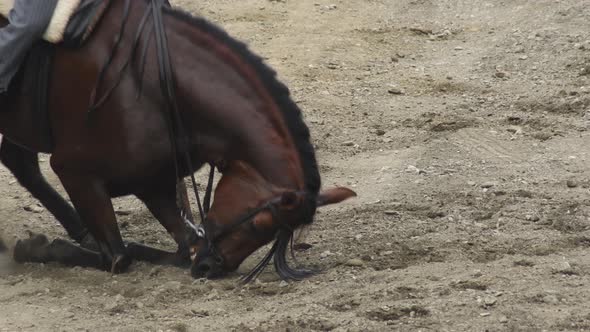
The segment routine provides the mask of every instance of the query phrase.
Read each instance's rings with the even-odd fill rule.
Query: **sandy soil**
[[[0,331],[461,331],[590,331],[590,172],[590,6],[586,0],[398,0],[218,0],[178,1],[174,3],[214,20],[265,57],[291,89],[304,111],[316,144],[325,186],[340,184],[355,188],[359,198],[321,211],[305,240],[314,247],[297,255],[304,264],[325,270],[320,275],[299,283],[281,283],[271,269],[252,285],[238,288],[236,275],[220,281],[193,280],[185,270],[134,263],[129,273],[115,276],[92,270],[51,265],[15,265],[6,257],[0,257]],[[54,220],[2,169],[0,173],[0,228],[10,244],[30,230],[54,236],[65,236]],[[136,199],[118,199],[119,218],[125,237],[164,247],[171,246],[171,240]],[[53,184],[58,184],[45,159],[42,164]],[[256,254],[238,270],[241,274],[256,262]]]

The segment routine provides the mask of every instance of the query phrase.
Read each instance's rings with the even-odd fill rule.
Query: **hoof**
[[[113,258],[111,266],[111,273],[114,274],[119,274],[124,272],[127,270],[131,263],[131,259],[129,256],[125,255],[118,254]]]
[[[20,263],[29,262],[45,262],[45,253],[47,249],[49,242],[45,235],[39,234],[29,233],[29,238],[24,240],[19,240],[15,245],[13,257],[15,261]]]

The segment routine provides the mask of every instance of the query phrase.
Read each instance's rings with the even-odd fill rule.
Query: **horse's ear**
[[[320,192],[317,199],[317,207],[338,203],[347,199],[358,195],[355,192],[347,188],[343,187],[336,187]]]

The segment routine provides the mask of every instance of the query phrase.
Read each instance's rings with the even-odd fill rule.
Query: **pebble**
[[[499,318],[499,322],[502,323],[508,323],[508,318],[506,316],[502,316]]]
[[[125,299],[123,295],[119,294],[117,294],[110,303],[106,304],[105,306],[105,310],[115,312],[122,312],[124,309],[124,301]]]
[[[497,301],[497,299],[493,297],[489,297],[484,299],[484,305],[488,307],[495,305]]]
[[[574,188],[578,187],[578,183],[574,180],[571,179],[566,181],[566,184],[568,188]]]
[[[494,75],[495,77],[500,78],[505,78],[507,76],[505,72],[499,72],[501,71],[497,72]]]
[[[485,312],[480,314],[481,317],[485,317],[490,316],[490,313],[489,312]]]
[[[328,249],[328,251],[325,251],[320,254],[320,258],[325,258],[331,255],[332,255],[332,251],[331,253]]]
[[[566,274],[571,272],[572,270],[572,268],[568,261],[564,261],[559,263],[558,263],[553,266],[552,269],[554,273],[562,273]]]
[[[345,263],[346,266],[356,267],[360,267],[364,265],[364,263],[361,259],[353,258],[354,259],[350,259],[347,261]]]
[[[382,136],[386,133],[385,130],[379,129],[376,130],[376,135],[381,136]]]
[[[559,302],[559,298],[558,300],[557,296],[553,295],[550,294],[543,297],[543,302],[550,304],[558,304]]]
[[[289,286],[289,283],[284,280],[283,280],[279,283],[279,287],[282,288]]]
[[[404,93],[401,89],[397,88],[390,88],[386,91],[390,94],[395,95],[403,95]]]
[[[132,210],[124,209],[119,209],[115,211],[115,214],[121,216],[125,216],[130,215],[134,212]]]
[[[25,206],[24,209],[26,211],[36,213],[40,213],[44,211],[44,209],[43,208],[36,205],[32,205],[28,206]]]
[[[495,186],[497,184],[494,182],[485,182],[480,185],[482,189],[483,188],[490,188]]]
[[[399,215],[399,212],[394,210],[387,210],[383,212],[385,213],[383,214],[390,215]]]
[[[157,267],[153,267],[148,274],[150,276],[156,276],[160,274],[163,270],[163,268],[156,266]]]
[[[466,183],[470,186],[475,186],[476,184],[477,183],[473,181],[469,181]]]
[[[409,173],[419,173],[420,171],[420,169],[415,166],[411,165],[408,165],[405,171]]]

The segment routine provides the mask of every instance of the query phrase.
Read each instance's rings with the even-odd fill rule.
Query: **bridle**
[[[281,197],[273,197],[265,203],[241,216],[231,223],[220,227],[205,215],[209,212],[210,206],[210,199],[213,187],[215,166],[211,165],[208,183],[204,196],[203,209],[204,213],[201,217],[201,222],[198,226],[192,223],[190,219],[182,216],[187,226],[194,231],[191,243],[195,244],[199,241],[205,241],[206,245],[205,249],[200,251],[191,256],[191,260],[202,259],[206,256],[212,257],[217,264],[223,264],[224,259],[217,247],[217,242],[226,235],[237,228],[245,224],[253,221],[253,217],[264,211],[269,211],[274,222],[278,224],[275,231],[275,235],[282,231],[292,235],[295,229],[290,225],[284,222],[279,216],[278,207],[281,201]],[[305,192],[299,191],[295,194],[300,194]]]

